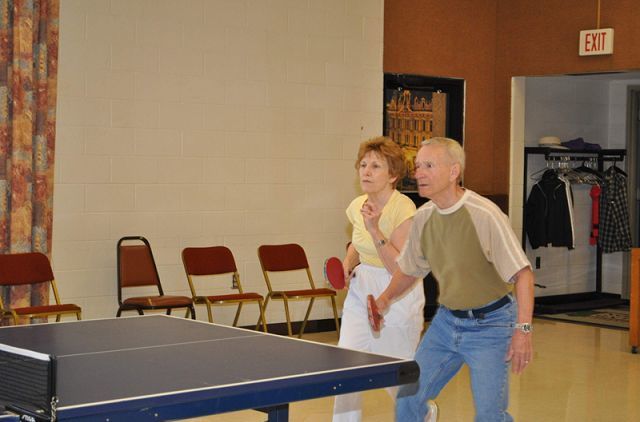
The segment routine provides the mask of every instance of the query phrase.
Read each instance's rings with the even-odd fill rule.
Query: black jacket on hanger
[[[572,201],[567,193],[567,184],[559,178],[554,169],[545,171],[540,181],[533,186],[525,206],[525,230],[532,248],[535,249],[541,246],[563,246],[574,249],[573,224],[570,206]]]

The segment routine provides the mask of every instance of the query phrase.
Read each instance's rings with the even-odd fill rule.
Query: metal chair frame
[[[265,313],[270,300],[282,300],[284,305],[288,334],[290,337],[292,334],[291,317],[290,318],[289,303],[290,300],[300,300],[309,299],[309,304],[299,332],[297,337],[301,338],[306,327],[315,299],[321,297],[327,297],[331,300],[336,328],[339,337],[339,321],[335,297],[336,297],[336,291],[326,288],[316,288],[304,250],[299,244],[284,244],[282,245],[263,245],[258,248],[258,255],[262,269],[263,274],[268,290],[264,305],[264,309]],[[307,276],[311,289],[291,290],[274,290],[268,273],[279,272],[299,271],[304,270]],[[279,253],[279,261],[276,265],[268,256],[273,253]],[[258,321],[256,328],[260,325]]]

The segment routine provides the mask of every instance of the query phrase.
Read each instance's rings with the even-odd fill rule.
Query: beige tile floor
[[[535,352],[533,362],[522,376],[512,376],[510,390],[510,411],[517,422],[565,422],[588,421],[601,422],[640,421],[640,354],[630,354],[627,331],[586,326],[554,321],[536,320],[534,336]],[[440,422],[473,421],[473,407],[469,385],[468,371],[464,368],[441,393],[437,400],[440,407]],[[334,398],[324,398],[290,404],[290,422],[313,422],[330,421]],[[384,390],[364,392],[364,422],[393,421],[393,402]],[[195,419],[199,422],[239,422],[266,421],[265,415],[254,411],[245,411]],[[335,332],[305,335],[305,339],[336,344]]]

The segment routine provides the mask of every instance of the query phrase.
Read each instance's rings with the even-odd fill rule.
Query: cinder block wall
[[[306,249],[317,281],[322,285],[322,263],[327,256],[342,255],[349,234],[344,209],[359,190],[353,163],[360,140],[381,134],[383,0],[61,0],[53,246],[53,264],[63,299],[81,304],[85,318],[102,318],[116,315],[116,242],[123,235],[144,235],[151,241],[166,292],[172,294],[189,294],[179,252],[186,246],[227,245],[234,252],[246,291],[266,292],[255,249],[261,244],[298,242]],[[319,301],[311,319],[331,317],[329,302]],[[285,320],[281,304],[272,305],[266,318],[272,323]],[[240,324],[254,324],[258,313],[247,305]],[[233,308],[217,312],[219,323],[231,323]],[[303,319],[304,306],[293,307],[294,319]],[[299,280],[290,277],[286,282],[298,286]],[[207,318],[205,310],[199,309],[199,319]]]

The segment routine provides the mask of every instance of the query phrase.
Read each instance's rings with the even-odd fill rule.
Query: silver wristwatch
[[[375,243],[376,247],[384,247],[382,246],[386,245],[387,241],[384,237],[376,242]]]
[[[527,334],[532,332],[532,324],[528,323],[516,323],[514,327],[516,329],[518,329],[524,333]]]

